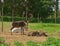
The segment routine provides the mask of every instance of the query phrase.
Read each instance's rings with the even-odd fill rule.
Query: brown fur
[[[11,30],[16,27],[17,28],[21,27],[21,33],[24,34],[24,28],[26,25],[26,23],[22,21],[16,21],[18,22],[14,22],[13,21]]]
[[[34,32],[30,32],[29,31],[28,36],[47,36],[45,37],[49,36],[44,32],[41,32],[35,31]]]

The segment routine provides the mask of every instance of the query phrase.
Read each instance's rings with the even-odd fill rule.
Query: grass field
[[[29,29],[30,28],[34,30],[41,30],[41,29],[48,32],[53,33],[60,30],[60,24],[50,23],[30,23],[29,25]]]
[[[36,41],[40,41],[41,42],[46,40],[46,37],[29,37],[25,35],[26,36],[22,36],[18,34],[16,34],[11,36],[10,33],[7,32],[12,32],[10,30],[11,26],[11,22],[5,22],[3,23],[4,25],[3,30],[4,30],[4,34],[0,33],[0,36],[1,38],[3,36],[5,38],[6,42],[12,42],[13,40],[22,41],[20,42],[24,43],[30,40]],[[49,36],[53,37],[53,36],[60,39],[59,35],[60,37],[60,24],[50,23],[29,23],[29,27],[28,25],[29,29],[28,31],[40,31],[40,30],[48,32],[48,34],[52,34],[47,37],[51,37]],[[2,31],[1,29],[1,25],[2,23],[0,21],[0,32]],[[29,41],[28,43],[30,44]],[[47,44],[49,44],[48,42]],[[26,30],[26,32],[27,32],[27,31]],[[58,39],[58,41],[59,41],[59,40]],[[51,42],[52,42],[52,41],[51,40]]]
[[[29,23],[29,27],[28,25],[29,29],[37,31],[42,30],[47,32],[52,33],[60,31],[60,24],[50,23]],[[4,22],[4,27],[3,27],[5,32],[8,31],[10,31],[11,25],[12,27],[11,22]],[[1,21],[0,23],[0,32],[1,30]]]

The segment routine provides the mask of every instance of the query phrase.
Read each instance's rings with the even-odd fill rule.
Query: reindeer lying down
[[[13,21],[11,30],[12,32],[16,32],[20,31],[22,35],[23,33],[24,35],[24,30],[26,26],[26,22],[22,21],[19,22],[18,20],[17,22],[14,22]]]

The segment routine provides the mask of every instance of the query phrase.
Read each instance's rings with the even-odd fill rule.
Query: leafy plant
[[[27,46],[38,46],[38,44],[37,43],[32,41],[28,41],[27,44]]]
[[[60,46],[60,39],[52,38],[54,37],[49,37],[46,42],[43,43],[42,46]]]
[[[24,46],[23,43],[16,41],[14,42],[14,46]]]
[[[4,44],[2,45],[4,46],[10,46],[10,44],[6,43]]]
[[[4,43],[5,42],[4,37],[0,37],[0,43]]]
[[[9,44],[7,43],[5,43],[5,41],[4,37],[0,37],[0,46],[9,46]]]

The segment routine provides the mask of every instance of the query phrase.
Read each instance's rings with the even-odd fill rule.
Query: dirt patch
[[[42,36],[40,37],[35,36],[31,37],[33,36],[28,36],[27,33],[29,32],[25,32],[26,34],[27,35],[22,35],[19,33],[13,33],[13,34],[12,36],[10,32],[8,33],[5,32],[3,33],[0,32],[0,37],[4,37],[5,38],[5,42],[10,43],[12,45],[14,41],[18,41],[24,43],[24,44],[28,41],[30,40],[38,42],[44,42],[45,41],[47,37]]]

